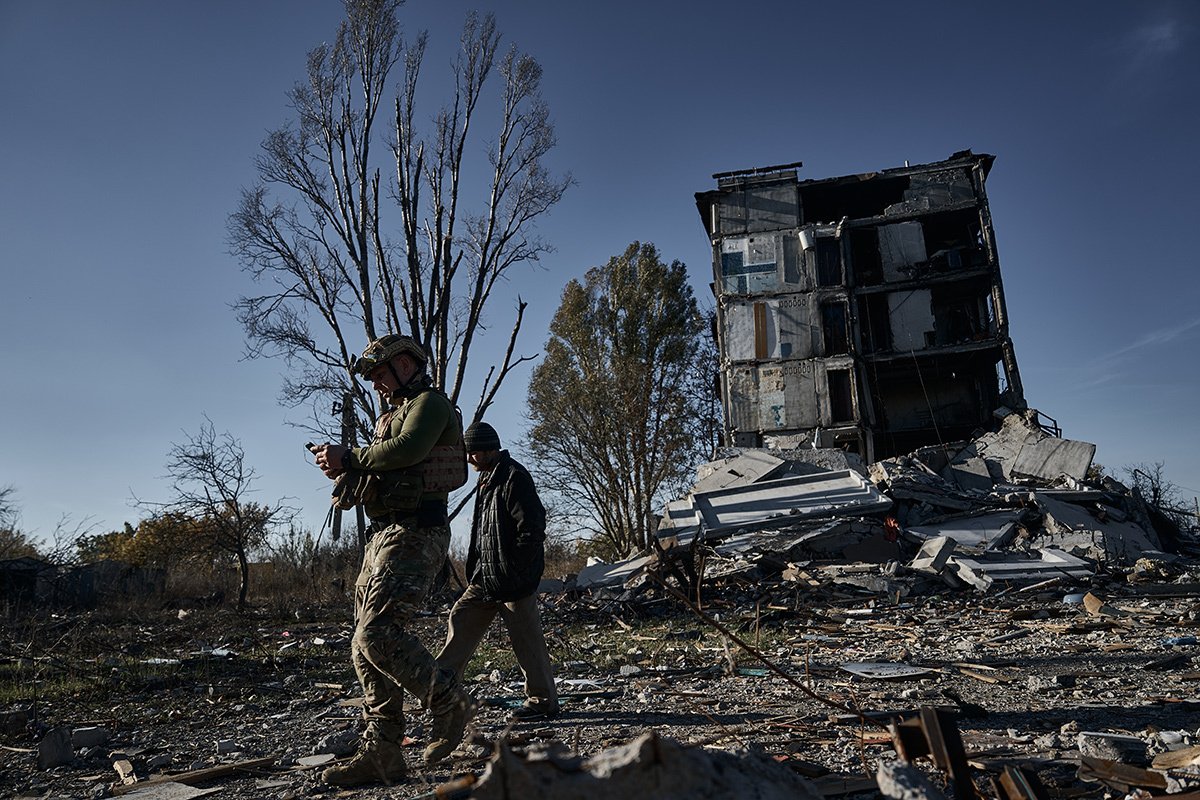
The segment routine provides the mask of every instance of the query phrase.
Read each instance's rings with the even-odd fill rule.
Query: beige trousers
[[[513,652],[524,675],[526,695],[532,705],[545,704],[552,708],[557,708],[558,700],[551,664],[540,621],[536,593],[516,601],[505,603],[487,599],[480,587],[472,584],[455,604],[450,614],[447,641],[435,661],[439,668],[452,670],[461,681],[462,673],[495,617],[499,615],[506,625]]]

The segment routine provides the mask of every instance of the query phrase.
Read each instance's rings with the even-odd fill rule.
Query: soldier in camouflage
[[[314,449],[317,465],[335,482],[334,501],[345,508],[360,503],[371,520],[371,533],[355,589],[355,630],[352,642],[352,661],[364,694],[363,716],[367,726],[358,753],[350,762],[325,769],[322,778],[328,783],[344,787],[404,780],[407,768],[401,746],[404,734],[403,693],[406,689],[420,700],[434,717],[430,742],[423,753],[426,763],[438,762],[458,746],[474,706],[450,670],[438,669],[431,654],[407,627],[425,599],[446,556],[451,536],[446,514],[448,491],[466,482],[461,420],[447,397],[435,388],[426,372],[427,351],[411,337],[393,334],[373,340],[353,366],[393,408],[380,416],[371,445],[355,448],[325,444]]]

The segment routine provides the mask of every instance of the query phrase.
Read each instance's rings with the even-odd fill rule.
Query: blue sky
[[[1200,281],[1195,242],[1200,209],[1200,164],[1194,145],[1200,120],[1200,4],[1181,1],[974,4],[957,2],[651,2],[470,4],[452,0],[411,0],[401,15],[408,34],[429,29],[424,114],[432,117],[466,10],[494,11],[506,39],[539,58],[559,140],[552,164],[578,181],[539,229],[557,249],[537,267],[519,269],[497,299],[489,336],[503,341],[517,293],[530,302],[521,353],[538,354],[564,283],[640,239],[689,265],[698,294],[709,297],[710,251],[692,194],[714,188],[713,172],[803,160],[802,178],[821,178],[938,160],[966,147],[998,156],[988,184],[1015,347],[1029,403],[1061,422],[1066,436],[1098,444],[1097,460],[1114,470],[1135,462],[1164,461],[1169,479],[1200,494],[1195,398],[1200,394]],[[277,405],[282,362],[241,360],[244,339],[229,304],[254,289],[227,251],[224,221],[254,177],[252,162],[265,132],[289,120],[285,91],[302,77],[306,51],[332,38],[342,11],[336,1],[166,2],[159,0],[0,0],[0,146],[5,170],[0,188],[0,318],[3,463],[0,486],[14,485],[22,530],[47,537],[61,521],[107,531],[140,517],[130,499],[167,500],[166,451],[208,419],[240,439],[260,476],[258,499],[289,498],[314,530],[323,519],[328,485],[305,459],[303,434],[285,424],[302,416]],[[528,368],[511,377],[493,419],[507,442],[520,437]]]

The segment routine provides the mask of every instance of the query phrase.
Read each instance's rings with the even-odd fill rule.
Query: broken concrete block
[[[360,738],[357,732],[351,728],[329,734],[318,742],[314,751],[316,753],[329,753],[339,757],[353,755],[357,750]]]
[[[45,770],[68,763],[72,760],[74,753],[71,743],[71,736],[69,730],[64,727],[56,727],[49,731],[39,744],[38,749],[38,763],[39,769]]]
[[[904,761],[880,759],[876,774],[876,780],[879,790],[884,796],[898,800],[945,800],[945,795],[936,787],[929,780],[924,774]]]
[[[78,748],[97,747],[106,743],[111,737],[108,730],[94,726],[75,728],[71,733],[71,743],[73,747]]]
[[[1037,501],[1044,514],[1044,531],[1035,538],[1038,545],[1049,545],[1090,558],[1132,565],[1146,551],[1158,551],[1161,545],[1156,534],[1131,521],[1120,521],[1110,518],[1102,520],[1087,507],[1068,502],[1055,496],[1054,492],[1038,491]]]
[[[123,785],[131,785],[137,782],[138,778],[131,762],[125,759],[119,759],[114,761],[112,765]]]
[[[149,770],[160,770],[169,767],[173,762],[173,756],[169,753],[159,753],[146,760],[146,768]]]
[[[1063,674],[1051,676],[1031,675],[1027,678],[1027,685],[1030,690],[1042,692],[1074,687],[1077,683],[1076,676],[1068,674]]]
[[[1138,737],[1103,732],[1087,731],[1080,731],[1077,738],[1077,746],[1082,756],[1122,762],[1137,765],[1147,763],[1148,745]]]
[[[957,542],[952,538],[940,535],[925,542],[910,565],[910,569],[915,571],[939,574],[944,570],[948,560],[953,553]]]
[[[821,796],[810,782],[785,767],[754,753],[736,753],[685,746],[650,731],[628,743],[603,752],[587,760],[565,752],[565,747],[532,749],[527,760],[502,743],[470,796],[476,800],[498,800],[517,797],[527,800],[621,800],[652,795],[658,800],[707,800],[752,796],[758,800],[820,800]]]
[[[981,553],[987,550],[998,550],[1004,547],[1014,539],[1018,531],[1018,524],[1023,512],[1018,510],[957,516],[932,524],[908,527],[907,533],[921,539],[948,537],[955,541],[960,550]]]
[[[1029,558],[1019,554],[995,554],[987,559],[973,559],[952,555],[948,564],[958,578],[982,591],[987,591],[995,583],[1028,584],[1059,576],[1086,577],[1094,573],[1094,567],[1088,562],[1053,548],[1044,548],[1039,551],[1040,558]]]

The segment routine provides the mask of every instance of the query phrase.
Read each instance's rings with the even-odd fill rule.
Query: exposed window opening
[[[878,232],[876,228],[853,229],[850,234],[851,264],[855,284],[865,286],[877,285],[883,282],[883,273],[881,256],[879,250]]]
[[[817,286],[843,286],[840,246],[840,242],[837,238],[821,237],[816,239],[815,252]]]
[[[829,401],[830,405],[831,423],[836,423],[850,422],[854,420],[854,405],[849,370],[827,370],[827,376]]]
[[[859,316],[862,339],[863,353],[888,352],[893,347],[887,294],[877,293],[858,297]]]
[[[849,340],[847,326],[847,311],[845,302],[833,302],[821,304],[822,330],[825,356],[845,354],[849,352]]]

